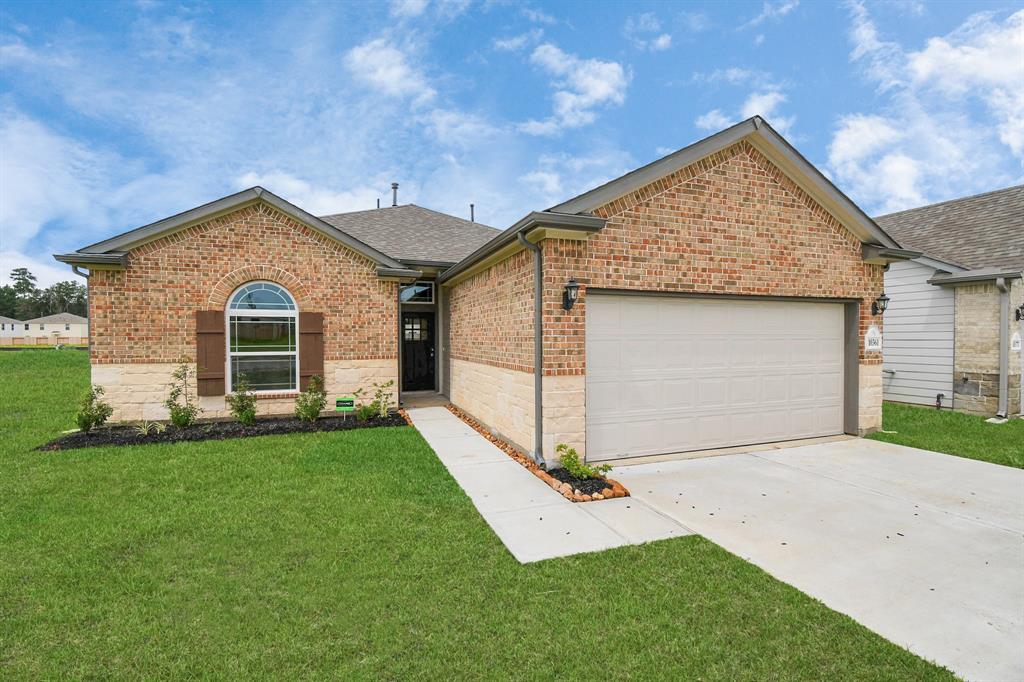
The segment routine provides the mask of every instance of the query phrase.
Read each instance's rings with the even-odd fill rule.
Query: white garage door
[[[586,384],[587,460],[593,461],[698,450],[838,434],[843,432],[843,384],[844,310],[842,304],[591,294],[586,299]]]

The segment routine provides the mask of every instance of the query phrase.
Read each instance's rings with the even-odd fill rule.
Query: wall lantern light
[[[876,316],[884,313],[890,300],[890,298],[883,292],[872,304],[872,315]]]
[[[571,310],[575,304],[578,298],[579,289],[579,285],[574,278],[570,278],[568,282],[566,283],[563,295],[563,308],[566,310]]]
[[[1015,312],[1015,317],[1016,321],[1024,320],[1024,304],[1023,304],[1017,308]]]

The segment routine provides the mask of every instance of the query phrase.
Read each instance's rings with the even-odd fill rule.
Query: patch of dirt
[[[234,421],[223,421],[199,423],[182,429],[169,424],[164,431],[157,433],[153,431],[143,436],[134,425],[120,425],[98,429],[88,433],[76,432],[59,437],[37,448],[42,451],[48,451],[91,447],[116,446],[203,441],[294,433],[307,433],[341,431],[357,429],[408,425],[405,416],[393,411],[386,417],[375,416],[366,421],[358,421],[354,415],[322,417],[315,422],[306,422],[293,417],[272,417],[258,419],[253,425],[247,426]]]

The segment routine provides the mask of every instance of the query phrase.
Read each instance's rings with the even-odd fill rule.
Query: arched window
[[[298,389],[298,310],[293,298],[284,288],[269,282],[251,282],[238,289],[229,300],[227,315],[227,333],[229,368],[229,391],[233,391],[243,375],[253,391],[262,392],[294,391]]]

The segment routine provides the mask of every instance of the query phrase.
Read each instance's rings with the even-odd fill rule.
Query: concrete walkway
[[[636,498],[622,498],[586,503],[571,503],[442,406],[407,409],[409,417],[497,535],[516,559],[524,563],[693,534],[686,527]]]
[[[914,653],[947,667],[967,680],[1024,680],[1024,470],[869,440],[853,440],[704,459],[626,466],[616,469],[616,477],[638,498],[704,536]]]

